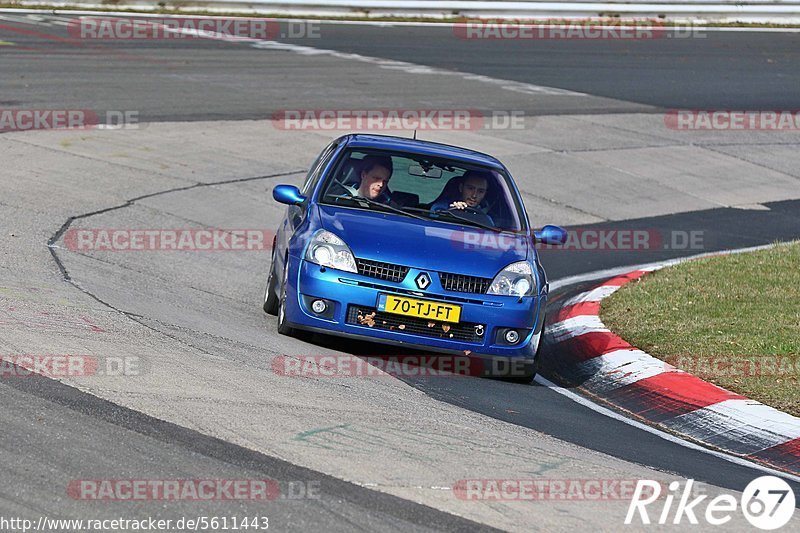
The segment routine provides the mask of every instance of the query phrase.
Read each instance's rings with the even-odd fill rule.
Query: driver
[[[390,156],[368,155],[363,160],[361,164],[360,181],[357,191],[355,191],[356,195],[369,199],[385,203],[390,203],[390,198],[387,186],[393,172],[393,165]]]
[[[430,209],[434,211],[442,209],[446,210],[451,209],[463,210],[467,208],[478,211],[486,215],[491,222],[491,217],[480,209],[479,206],[487,194],[489,181],[487,174],[484,172],[473,170],[468,170],[462,177],[464,178],[459,185],[459,194],[457,198],[451,199],[444,198],[434,203]]]

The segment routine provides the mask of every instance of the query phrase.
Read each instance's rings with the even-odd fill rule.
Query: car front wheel
[[[289,267],[288,258],[284,265],[283,278],[283,282],[281,287],[278,310],[278,333],[289,336],[295,336],[295,329],[288,325],[286,318],[286,305]]]
[[[537,348],[533,362],[527,367],[526,367],[524,375],[519,380],[519,382],[526,383],[530,383],[541,370],[542,366],[542,347],[545,337],[545,327],[543,324]]]
[[[275,275],[275,256],[273,251],[272,263],[271,263],[263,307],[264,311],[268,314],[275,316],[277,316],[279,312],[279,299],[277,295],[277,278]]]

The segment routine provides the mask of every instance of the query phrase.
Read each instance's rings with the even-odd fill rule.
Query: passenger
[[[458,190],[458,196],[454,198],[443,198],[431,205],[431,210],[435,211],[443,209],[445,210],[452,209],[463,210],[469,208],[484,214],[491,222],[491,217],[480,208],[480,204],[484,199],[488,191],[489,180],[485,172],[469,170],[462,177],[464,178],[459,185]]]

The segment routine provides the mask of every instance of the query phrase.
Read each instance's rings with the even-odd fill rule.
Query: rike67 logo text
[[[708,495],[703,494],[692,498],[694,480],[689,479],[682,489],[679,480],[669,484],[667,494],[663,497],[661,484],[651,480],[639,480],[625,518],[626,525],[639,522],[643,524],[656,523],[660,525],[688,523],[694,525],[699,524],[698,516],[711,526],[721,526],[731,521],[734,515],[740,510],[748,522],[755,527],[762,530],[773,530],[783,527],[791,520],[795,507],[795,495],[789,484],[780,478],[772,476],[762,476],[750,482],[744,490],[739,501],[731,494],[723,494],[707,501]],[[663,507],[659,504],[663,499]],[[656,514],[651,517],[653,510]]]

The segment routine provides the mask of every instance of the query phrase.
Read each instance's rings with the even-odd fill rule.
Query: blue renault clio
[[[509,376],[529,380],[536,374],[548,292],[547,279],[534,246],[537,241],[552,245],[564,244],[566,232],[558,226],[546,226],[540,231],[532,231],[519,193],[507,169],[494,157],[475,151],[437,143],[382,135],[348,134],[328,144],[313,164],[301,188],[280,184],[273,189],[274,200],[289,206],[276,234],[263,310],[278,317],[278,333],[289,335],[302,330],[403,346],[441,354],[458,354],[478,361],[495,376],[510,368]]]

